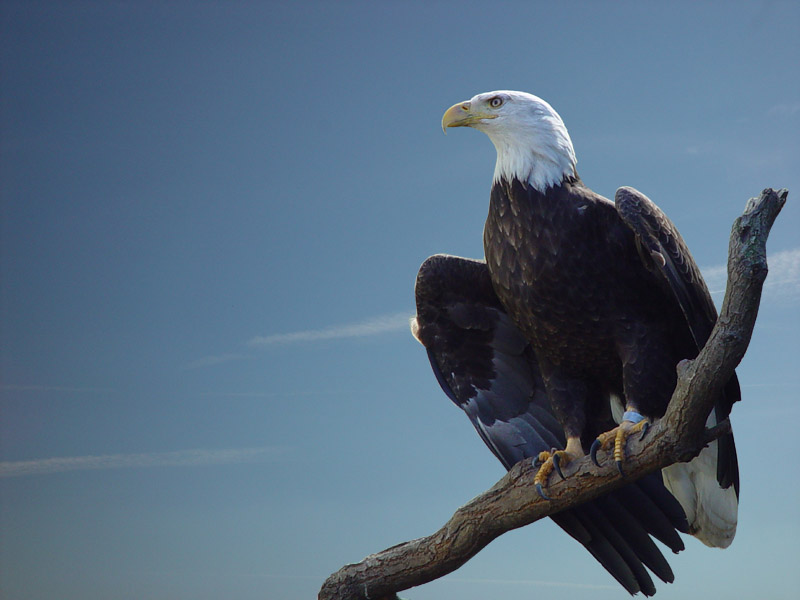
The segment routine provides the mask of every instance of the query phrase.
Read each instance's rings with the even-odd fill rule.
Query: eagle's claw
[[[549,501],[552,499],[546,495],[543,490],[542,484],[539,482],[535,482],[535,487],[540,497],[545,500]]]
[[[542,452],[534,458],[533,465],[539,469],[534,479],[535,486],[537,491],[542,498],[546,500],[552,500],[543,492],[543,486],[545,485],[550,474],[554,471],[563,479],[566,479],[561,466],[568,464],[573,458],[570,453],[564,450],[557,450],[554,448],[549,452]]]
[[[562,480],[566,479],[561,468],[561,457],[562,455],[555,451],[552,456],[552,461],[554,469],[559,476],[560,476]]]
[[[596,438],[592,444],[590,448],[590,455],[592,462],[598,467],[602,466],[597,459],[597,454],[598,450],[601,446],[601,442],[599,438]]]
[[[625,418],[618,427],[602,434],[595,439],[590,448],[590,456],[594,464],[599,467],[600,463],[597,459],[597,453],[599,449],[608,450],[613,448],[613,456],[619,474],[624,477],[623,463],[625,459],[625,446],[628,438],[635,433],[640,431],[639,441],[643,440],[650,428],[650,422],[644,417],[632,411],[625,412]]]

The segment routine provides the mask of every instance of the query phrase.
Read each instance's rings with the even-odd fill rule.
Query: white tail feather
[[[721,488],[716,478],[717,442],[715,441],[706,448],[691,462],[674,464],[662,470],[663,483],[684,508],[690,528],[690,533],[708,546],[726,548],[731,544],[736,532],[738,508],[738,500],[733,486],[726,489]]]
[[[664,484],[680,503],[686,514],[691,534],[705,544],[712,547],[726,548],[731,544],[736,532],[738,513],[738,500],[734,487],[722,488],[716,479],[716,470],[718,455],[718,442],[714,441],[701,451],[697,457],[688,463],[678,463],[661,470]],[[715,426],[716,420],[713,410],[706,423],[707,427]]]

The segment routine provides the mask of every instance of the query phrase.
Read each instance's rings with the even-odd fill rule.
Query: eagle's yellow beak
[[[466,101],[455,104],[444,113],[442,120],[442,128],[445,133],[448,127],[453,127],[470,126],[479,121],[486,119],[496,118],[496,115],[480,110],[480,108],[473,109],[472,105],[470,101]]]

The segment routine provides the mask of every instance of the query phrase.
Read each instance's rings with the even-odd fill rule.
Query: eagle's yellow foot
[[[601,466],[597,459],[597,451],[602,448],[606,452],[613,446],[613,454],[616,465],[620,475],[624,476],[622,464],[625,459],[625,447],[628,437],[641,431],[640,440],[644,438],[650,427],[650,422],[648,419],[636,412],[628,410],[623,414],[623,420],[618,427],[602,434],[597,437],[590,449],[590,456],[595,465]]]
[[[563,480],[565,477],[561,467],[575,459],[583,456],[583,452],[580,446],[580,442],[578,438],[572,439],[571,437],[568,441],[566,450],[558,450],[554,448],[550,452],[545,451],[541,452],[534,460],[534,466],[539,466],[539,469],[534,478],[534,484],[539,495],[546,500],[552,500],[543,492],[543,487],[546,483],[549,476],[554,470]]]

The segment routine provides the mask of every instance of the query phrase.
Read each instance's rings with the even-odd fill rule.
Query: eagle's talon
[[[543,490],[542,484],[540,482],[536,482],[535,487],[540,497],[545,500],[549,501],[553,500],[545,494]]]
[[[615,448],[616,428],[609,431],[598,435],[590,447],[590,456],[594,464],[598,467],[602,466],[600,462],[597,458],[598,450],[609,451],[609,448],[616,457]]]
[[[645,437],[651,427],[651,425],[649,421],[645,420],[644,422],[643,420],[642,431],[640,436],[638,441],[642,441]]]
[[[561,454],[557,452],[552,454],[552,462],[555,472],[560,476],[563,481],[567,478],[564,475],[560,465],[561,461]]]
[[[595,439],[590,448],[590,457],[592,461],[597,467],[601,467],[601,465],[597,458],[597,453],[601,446],[600,438]]]

